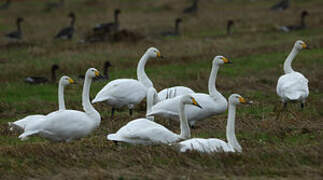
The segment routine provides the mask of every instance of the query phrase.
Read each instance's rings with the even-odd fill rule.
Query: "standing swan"
[[[191,136],[189,127],[187,119],[185,113],[185,108],[184,110],[186,104],[191,104],[200,108],[202,107],[198,104],[192,96],[188,95],[184,95],[186,96],[181,96],[180,101],[177,108],[179,109],[180,115],[180,126],[181,132],[179,135],[172,132],[163,126],[150,120],[143,118],[137,119],[130,122],[126,125],[121,128],[114,134],[109,134],[107,137],[108,140],[125,142],[133,144],[159,144],[161,143],[166,144],[173,143],[177,141],[189,138]]]
[[[247,103],[245,99],[239,95],[237,94],[232,94],[229,98],[229,106],[227,123],[226,130],[226,136],[228,143],[222,140],[214,138],[206,139],[199,138],[195,138],[183,141],[178,144],[180,152],[185,152],[189,150],[194,150],[200,152],[206,153],[217,152],[242,152],[242,149],[240,145],[237,140],[235,133],[235,125],[236,105],[237,105],[241,103],[243,104]]]
[[[228,59],[222,56],[216,56],[213,60],[212,70],[209,79],[208,90],[209,88],[209,94],[199,93],[195,93],[191,94],[199,103],[203,109],[197,108],[193,106],[186,106],[186,114],[189,122],[191,126],[194,126],[195,122],[206,118],[211,116],[225,112],[227,108],[227,101],[225,97],[219,92],[217,90],[215,86],[216,76],[220,65],[226,63],[231,63]],[[173,119],[178,120],[179,112],[177,108],[181,96],[179,96],[174,98],[165,100],[160,102],[153,106],[151,112],[146,115],[150,116],[155,116],[155,115]]]
[[[93,103],[105,101],[112,107],[111,119],[114,114],[115,108],[120,108],[124,106],[128,106],[130,115],[132,115],[132,110],[136,104],[140,103],[146,96],[147,90],[148,88],[153,87],[153,84],[146,74],[144,69],[147,62],[149,58],[161,57],[159,50],[153,47],[150,47],[141,58],[138,64],[137,69],[137,76],[138,80],[132,79],[118,79],[110,82],[103,88],[100,91],[92,102]]]
[[[37,121],[37,119],[41,119],[45,117],[45,115],[38,114],[36,115],[30,115],[22,119],[18,120],[14,122],[8,122],[9,127],[11,131],[15,129],[22,132],[29,123],[33,123]],[[74,82],[70,77],[66,76],[62,76],[60,79],[59,83],[58,92],[58,98],[59,110],[65,110],[64,93],[64,87],[68,85],[74,83]]]
[[[84,84],[83,88],[82,101],[83,108],[85,112],[78,111],[74,110],[64,110],[58,111],[51,113],[38,122],[27,127],[24,133],[19,136],[20,140],[25,140],[31,135],[38,134],[43,137],[53,141],[62,141],[69,142],[72,140],[81,138],[89,134],[100,125],[101,119],[100,115],[94,108],[91,104],[89,99],[90,87],[93,78],[99,76],[99,72],[94,68],[89,68],[86,73]]]
[[[278,80],[276,91],[278,95],[281,99],[284,104],[284,107],[286,107],[288,101],[300,101],[301,103],[301,108],[305,107],[304,106],[305,100],[308,97],[309,93],[308,83],[308,79],[304,77],[304,75],[300,73],[293,70],[291,66],[291,64],[293,60],[300,50],[301,50],[307,47],[307,46],[303,41],[299,40],[297,41],[296,41],[292,50],[286,59],[284,63],[284,72],[285,74],[281,76]]]

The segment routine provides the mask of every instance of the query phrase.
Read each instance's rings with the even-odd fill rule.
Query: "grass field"
[[[185,15],[180,12],[191,3],[185,0],[136,0],[107,1],[101,0],[68,0],[64,7],[48,13],[43,12],[44,3],[36,0],[25,1],[15,0],[9,9],[0,11],[0,33],[4,34],[15,29],[14,23],[17,16],[23,16],[25,20],[22,25],[25,39],[19,43],[13,43],[0,36],[0,179],[17,179],[26,178],[49,179],[235,179],[323,179],[322,153],[323,145],[323,32],[323,0],[293,0],[290,8],[283,12],[273,12],[268,9],[276,0],[259,0],[255,1],[243,0],[200,0],[198,13],[194,15]],[[102,119],[100,127],[88,137],[69,143],[53,143],[38,137],[33,137],[27,141],[21,141],[16,137],[20,134],[8,130],[7,123],[31,114],[46,114],[57,109],[57,84],[31,85],[23,83],[23,78],[30,75],[50,77],[49,71],[52,64],[57,63],[60,67],[58,75],[68,75],[77,81],[77,77],[91,67],[101,70],[104,62],[108,59],[113,66],[110,72],[110,79],[125,78],[136,78],[136,68],[139,58],[151,46],[158,48],[165,59],[151,59],[146,66],[146,71],[157,90],[176,85],[189,86],[197,92],[208,92],[207,84],[213,57],[219,54],[228,57],[234,64],[222,66],[218,74],[217,85],[219,91],[227,97],[232,93],[238,93],[255,103],[251,106],[239,106],[237,112],[236,129],[237,137],[243,149],[243,154],[217,153],[209,155],[194,152],[186,153],[179,153],[172,147],[166,145],[150,146],[136,146],[125,144],[116,145],[106,140],[106,135],[115,131],[132,119],[145,116],[145,112],[138,107],[133,117],[129,117],[126,109],[118,111],[114,119],[110,119],[110,107],[103,103],[94,105],[100,114]],[[298,104],[291,104],[284,110],[276,93],[276,82],[283,72],[282,65],[295,41],[300,39],[305,41],[311,49],[302,50],[293,63],[294,69],[304,74],[309,79],[310,95],[303,111]],[[105,42],[89,44],[79,42],[94,24],[113,20],[113,8],[119,8],[123,11],[120,16],[121,28],[141,33],[147,37],[138,43],[122,42],[113,43]],[[192,136],[206,138],[213,137],[225,139],[226,114],[222,114],[197,123],[197,128],[192,130]],[[69,23],[66,15],[73,10],[77,16],[75,38],[71,41],[52,40],[55,33]],[[65,99],[67,108],[81,110],[81,100],[82,82],[65,88]],[[277,25],[298,24],[300,12],[304,9],[308,10],[310,15],[307,19],[307,30],[288,33],[283,33],[276,30]],[[182,36],[172,38],[162,38],[159,33],[173,27],[173,20],[177,17],[183,17]],[[176,132],[180,131],[178,123],[157,117],[158,122]],[[225,27],[228,19],[236,20],[232,36],[226,36]],[[91,98],[108,82],[94,82],[91,87]]]

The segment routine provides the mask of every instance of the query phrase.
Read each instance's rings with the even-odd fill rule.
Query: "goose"
[[[24,82],[31,84],[40,84],[49,82],[49,79],[45,77],[29,76],[24,79]],[[51,66],[51,82],[56,82],[56,72],[59,68],[60,67],[56,64],[55,64]]]
[[[287,32],[298,30],[301,30],[306,28],[305,19],[305,17],[309,15],[307,11],[302,11],[301,15],[301,19],[300,24],[296,25],[281,26],[278,28],[282,31]]]
[[[146,145],[153,144],[166,144],[173,143],[185,139],[190,138],[191,135],[186,116],[184,107],[189,105],[193,105],[201,108],[201,107],[192,96],[188,95],[181,96],[178,107],[180,114],[180,126],[181,132],[180,134],[176,134],[172,132],[163,126],[150,120],[145,118],[141,118],[131,121],[124,126],[119,129],[115,134],[109,134],[106,139],[117,142],[119,141],[134,144],[142,144]]]
[[[36,115],[30,115],[22,119],[18,120],[14,122],[8,122],[9,127],[11,131],[14,130],[14,129],[19,131],[22,132],[29,123],[33,123],[37,121],[37,119],[41,119],[45,117],[45,115],[38,114]],[[70,85],[68,84],[73,84],[74,82],[70,77],[66,76],[62,76],[60,79],[58,89],[58,100],[59,110],[65,110],[64,94],[64,90],[65,86]]]
[[[146,74],[144,69],[145,65],[149,58],[161,57],[159,50],[153,47],[150,47],[141,58],[138,64],[137,69],[137,76],[138,80],[134,79],[120,79],[114,80],[105,85],[98,93],[92,101],[92,103],[100,102],[105,101],[112,107],[111,118],[113,118],[114,112],[116,108],[120,108],[124,106],[128,106],[129,110],[130,116],[132,115],[132,110],[136,104],[140,103],[146,96],[148,88],[153,87],[153,84]]]
[[[193,90],[187,87],[183,86],[173,86],[175,87],[166,88],[160,91],[158,94],[160,101],[161,101],[172,98],[179,96],[188,94],[195,93]]]
[[[277,84],[276,91],[281,100],[284,104],[284,107],[286,107],[288,101],[300,101],[301,103],[301,108],[304,108],[304,105],[305,101],[309,94],[308,81],[308,79],[304,77],[304,75],[300,73],[293,70],[291,66],[292,61],[299,52],[301,50],[305,48],[307,48],[307,46],[303,41],[299,40],[297,41],[296,41],[292,50],[286,59],[284,63],[284,72],[285,74],[279,77]]]
[[[183,13],[196,13],[198,9],[198,0],[193,0],[193,4],[189,7],[185,8],[183,11]]]
[[[101,74],[99,77],[95,77],[93,80],[93,81],[108,80],[109,80],[109,76],[108,72],[109,68],[110,67],[112,66],[110,62],[111,61],[105,61],[103,69],[103,73],[102,77]],[[79,75],[79,77],[78,75],[79,79],[84,79],[84,75]]]
[[[234,25],[234,21],[232,20],[228,20],[227,25],[227,35],[231,35],[232,33],[232,26]]]
[[[228,59],[222,56],[216,56],[213,60],[212,64],[212,68],[208,84],[209,94],[199,93],[195,93],[191,94],[199,103],[203,109],[197,108],[193,106],[186,106],[186,113],[188,121],[192,128],[193,128],[196,121],[204,119],[211,116],[225,112],[227,108],[227,101],[225,97],[219,92],[217,90],[215,86],[216,76],[220,65],[226,63],[231,63]],[[162,101],[153,106],[151,112],[147,116],[161,116],[166,118],[170,118],[178,121],[179,112],[177,108],[178,104],[180,100],[181,96],[177,96],[177,97],[165,100]]]
[[[224,141],[216,138],[202,139],[204,138],[194,138],[183,141],[178,143],[176,147],[179,147],[179,152],[196,151],[203,153],[222,152],[242,152],[242,149],[236,137],[235,132],[235,123],[236,109],[236,105],[240,104],[244,104],[248,103],[244,98],[237,94],[232,94],[229,98],[228,116],[227,120],[226,133],[227,142]]]
[[[18,17],[16,20],[17,30],[6,34],[5,36],[10,39],[15,40],[21,40],[23,36],[23,34],[21,28],[21,23],[25,20],[21,17]]]
[[[114,12],[114,22],[106,23],[99,24],[94,27],[93,30],[94,31],[99,31],[110,32],[108,33],[113,32],[117,32],[119,28],[119,21],[118,17],[121,12],[121,10],[119,9],[115,9]]]
[[[0,6],[0,10],[4,10],[8,9],[11,3],[11,0],[6,0],[6,2]]]
[[[99,76],[99,71],[94,68],[91,68],[86,71],[85,78],[82,96],[82,102],[83,108],[85,112],[73,110],[63,110],[48,114],[47,116],[37,122],[30,125],[26,127],[24,132],[18,137],[22,140],[26,140],[29,136],[38,134],[43,137],[52,141],[62,141],[69,142],[76,139],[79,139],[89,134],[100,125],[101,119],[100,115],[94,108],[90,102],[89,96],[90,90],[90,86],[93,78]]]
[[[59,31],[54,38],[56,39],[60,38],[58,39],[70,39],[68,40],[72,39],[75,29],[74,26],[76,18],[74,13],[72,12],[70,13],[69,13],[68,17],[72,18],[71,19],[70,26],[64,28]]]
[[[271,7],[271,10],[278,11],[282,11],[288,8],[289,8],[290,4],[290,0],[282,0],[280,1]]]
[[[50,2],[46,4],[45,11],[47,12],[52,11],[50,10],[57,8],[65,6],[64,5],[64,0],[60,0],[59,2]]]
[[[175,27],[174,31],[170,31],[162,32],[161,35],[164,36],[176,36],[180,35],[179,29],[179,25],[182,21],[182,20],[181,18],[177,18],[175,21]]]

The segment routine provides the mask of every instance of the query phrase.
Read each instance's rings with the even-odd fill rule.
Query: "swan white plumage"
[[[161,101],[159,97],[155,88],[152,87],[147,90],[147,95],[146,99],[147,99],[146,109],[146,118],[152,121],[154,121],[154,116],[148,116],[147,114],[149,114],[151,112],[152,106],[156,104]]]
[[[209,94],[199,93],[195,93],[191,94],[199,103],[202,107],[202,109],[192,106],[187,106],[185,111],[190,125],[194,126],[195,122],[206,118],[211,116],[225,112],[227,108],[227,101],[225,97],[219,92],[217,90],[215,86],[216,76],[220,65],[226,63],[231,63],[228,59],[222,56],[216,56],[213,60],[212,64],[212,68],[208,84]],[[173,119],[178,121],[179,112],[177,107],[181,96],[179,96],[174,98],[165,100],[160,102],[153,106],[151,112],[147,116],[160,116]]]
[[[22,132],[27,125],[27,124],[36,122],[39,119],[43,118],[46,115],[39,114],[35,114],[37,115],[30,115],[25,117],[25,118],[18,120],[14,122],[8,122],[9,127],[11,131],[14,130],[16,130]],[[58,89],[58,98],[59,110],[65,110],[64,93],[64,87],[68,85],[74,83],[74,82],[70,77],[66,76],[62,76],[60,79]]]
[[[300,73],[293,70],[291,66],[291,64],[296,55],[298,54],[300,50],[307,47],[307,46],[303,41],[297,40],[299,41],[296,41],[292,50],[286,59],[284,63],[284,72],[285,74],[279,77],[276,89],[276,91],[278,95],[281,99],[285,106],[286,106],[288,101],[299,101],[301,102],[301,106],[303,109],[305,101],[309,94],[308,81],[308,79],[304,77],[304,75]]]
[[[180,152],[184,152],[192,150],[205,153],[218,152],[242,152],[242,148],[241,147],[237,140],[235,133],[235,121],[236,109],[236,105],[243,103],[243,104],[247,103],[245,99],[239,95],[237,94],[232,94],[229,98],[229,106],[226,130],[226,137],[228,142],[226,142],[222,140],[214,138],[205,139],[201,138],[194,138],[183,141],[179,143],[178,144],[179,150]]]
[[[81,138],[87,135],[100,125],[101,119],[100,115],[94,108],[91,104],[89,98],[90,86],[93,78],[99,76],[99,72],[94,68],[91,68],[86,71],[85,78],[82,96],[82,102],[83,108],[85,112],[78,111],[74,110],[63,110],[54,112],[49,114],[42,119],[38,121],[38,122],[26,127],[25,132],[18,137],[22,140],[26,140],[29,136],[33,135],[38,134],[43,137],[53,141],[64,141],[68,142],[72,140]]]
[[[178,108],[180,113],[180,126],[181,132],[179,135],[172,132],[163,126],[150,120],[143,118],[137,119],[130,122],[121,128],[114,134],[109,134],[107,137],[108,140],[125,142],[133,144],[161,144],[159,143],[167,144],[176,142],[180,140],[186,139],[190,137],[190,131],[187,119],[184,110],[185,105],[191,104],[200,107],[193,97],[189,95],[181,96]]]
[[[161,101],[164,100],[176,97],[177,96],[185,95],[187,94],[196,93],[193,90],[187,87],[183,86],[173,86],[175,87],[167,88],[166,88],[162,90],[158,93],[158,95]]]
[[[112,107],[112,111],[111,116],[112,118],[114,113],[115,108],[119,108],[124,106],[128,106],[131,115],[133,109],[135,105],[141,102],[146,96],[148,88],[153,87],[153,84],[146,74],[144,69],[145,65],[149,58],[161,57],[159,50],[153,47],[150,47],[141,58],[138,64],[137,69],[137,76],[138,80],[132,79],[118,79],[110,82],[104,87],[103,87],[92,101],[92,103],[100,102],[105,101]]]

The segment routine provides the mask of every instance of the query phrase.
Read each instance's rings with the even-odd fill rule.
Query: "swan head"
[[[158,57],[162,57],[160,52],[157,48],[151,47],[146,51],[145,55],[146,53],[149,57],[154,58]]]
[[[238,94],[233,94],[231,95],[230,95],[229,99],[229,103],[232,104],[236,105],[239,104],[250,104],[253,102],[245,101],[247,100],[240,95]]]
[[[198,103],[193,96],[189,95],[184,95],[183,97],[182,95],[181,102],[184,104],[188,104],[196,106],[202,109],[202,108]]]
[[[218,64],[216,65],[225,64],[229,64],[232,62],[230,60],[223,56],[216,56],[213,61],[213,64]]]
[[[100,75],[98,70],[94,68],[89,68],[86,73],[85,77],[94,78],[94,77],[98,77]]]
[[[64,86],[71,84],[75,83],[74,82],[74,80],[68,76],[62,76],[60,79],[59,83],[63,85]]]
[[[299,41],[296,41],[294,47],[299,50],[307,48],[307,47],[306,43],[301,40],[297,40]]]

